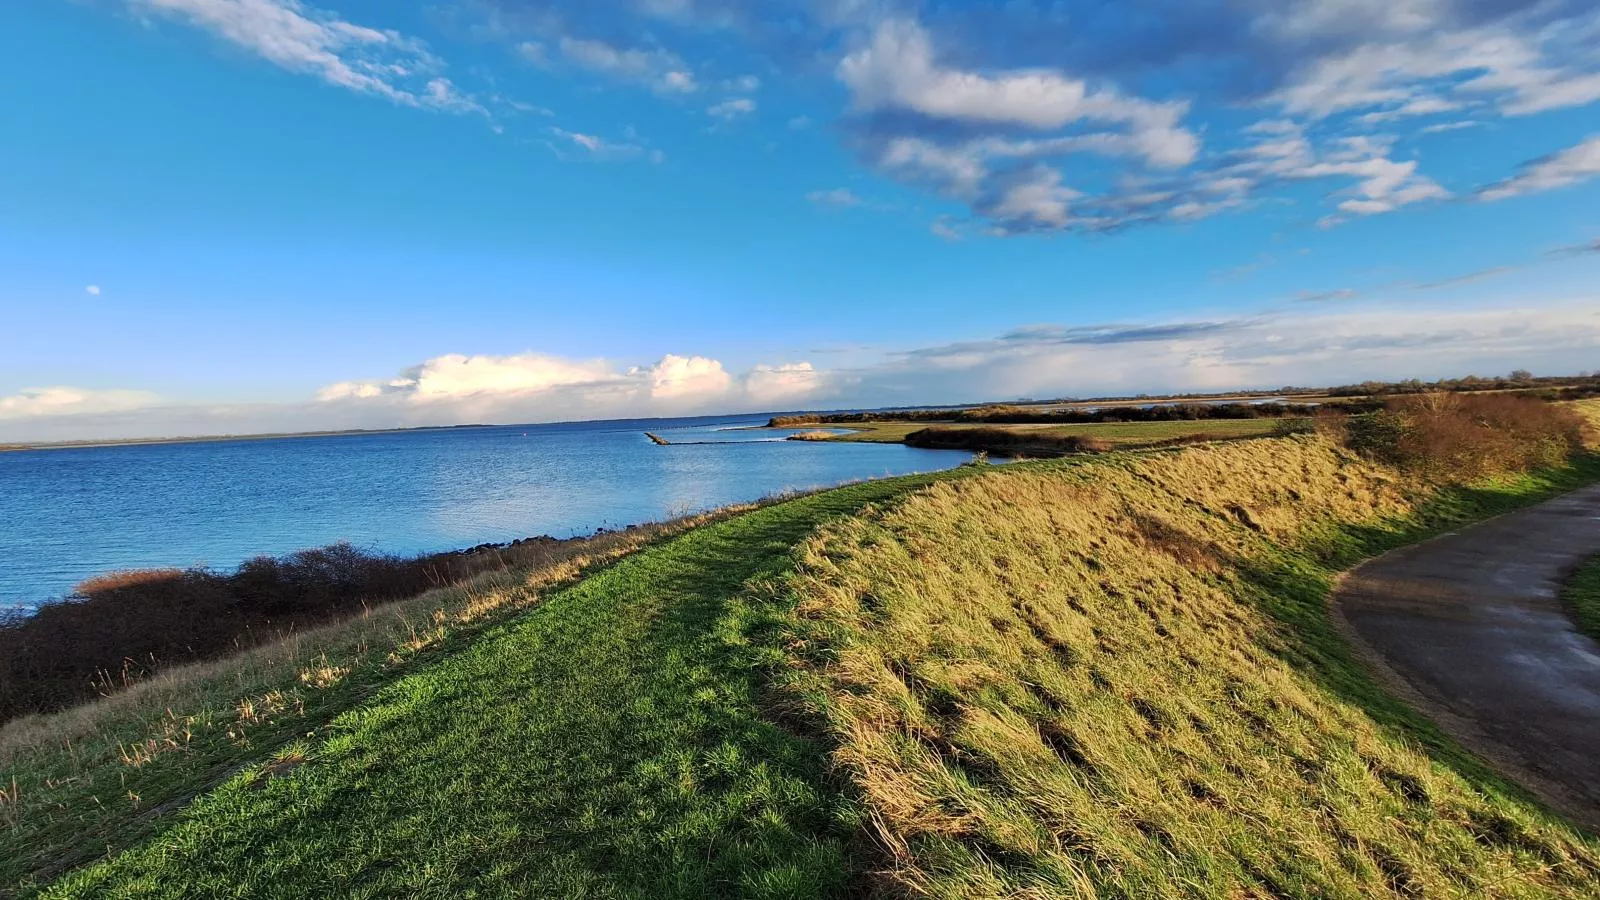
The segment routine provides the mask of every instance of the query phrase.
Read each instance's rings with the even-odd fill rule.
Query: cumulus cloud
[[[0,419],[20,419],[36,417],[76,415],[127,411],[152,406],[160,400],[154,393],[136,390],[94,390],[63,386],[25,388],[12,395],[0,395]]]
[[[644,370],[631,370],[648,376],[651,398],[666,399],[699,398],[726,394],[733,381],[719,361],[703,357],[684,357],[669,354],[654,366]]]
[[[87,285],[84,289],[86,293],[92,296],[100,296],[102,291],[98,285]]]
[[[748,397],[756,404],[762,406],[774,406],[816,397],[824,390],[824,374],[814,368],[810,362],[799,362],[775,366],[757,365],[745,377],[745,390]]]
[[[1525,194],[1546,191],[1578,183],[1600,174],[1600,134],[1574,146],[1527,163],[1511,178],[1481,189],[1477,195],[1481,200],[1495,201]]]
[[[396,378],[341,382],[324,387],[317,395],[318,402],[354,408],[384,408],[411,421],[442,422],[491,420],[518,421],[749,410],[778,399],[805,396],[822,386],[808,362],[756,366],[740,377],[728,371],[719,360],[701,356],[667,354],[651,365],[620,368],[605,360],[575,360],[548,354],[532,352],[507,356],[451,354],[437,357],[403,370]]]
[[[328,83],[354,91],[379,96],[404,105],[456,113],[484,113],[483,107],[440,73],[445,66],[422,42],[395,31],[359,25],[297,0],[125,0],[134,11],[147,16],[173,18],[208,31],[283,68],[312,75]]]

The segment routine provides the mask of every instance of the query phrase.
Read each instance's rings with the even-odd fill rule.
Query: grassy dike
[[[546,598],[538,609],[482,634],[383,688],[320,730],[245,768],[197,798],[153,840],[73,874],[44,892],[52,896],[488,896],[593,897],[816,896],[842,893],[853,870],[854,808],[824,775],[821,748],[764,720],[749,634],[759,623],[745,585],[782,575],[798,542],[824,522],[943,478],[937,474],[866,483],[777,504],[692,531],[634,555]]]
[[[300,668],[299,711],[258,712],[258,693],[207,740],[133,743],[68,766],[73,749],[0,754],[0,782],[22,797],[0,806],[0,891],[59,896],[841,897],[867,890],[949,897],[1136,897],[1589,896],[1600,875],[1600,846],[1538,808],[1372,684],[1328,622],[1323,604],[1334,575],[1364,556],[1600,478],[1600,463],[1427,495],[1311,436],[975,469],[856,485],[747,512],[651,545],[567,587],[500,586],[513,600],[462,601],[459,626],[429,618],[410,652],[351,670],[336,657]],[[151,705],[194,699],[183,684],[160,696],[108,701]]]
[[[1324,604],[1335,575],[1364,556],[1591,481],[1600,473],[1593,458],[1576,468],[1420,496],[1391,471],[1361,463],[1314,437],[1202,447],[1175,453],[1110,458],[1096,465],[1030,464],[926,490],[893,507],[839,521],[808,541],[784,593],[795,608],[787,641],[794,664],[783,681],[832,744],[834,761],[859,791],[880,856],[875,875],[886,892],[938,897],[1591,897],[1600,879],[1600,844],[1535,805],[1370,681],[1331,624]]]

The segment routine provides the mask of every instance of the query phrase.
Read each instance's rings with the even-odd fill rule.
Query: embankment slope
[[[758,510],[642,550],[386,686],[302,741],[264,757],[161,821],[156,834],[41,889],[48,896],[716,896],[1150,897],[1589,896],[1600,877],[1600,846],[1500,778],[1374,684],[1330,624],[1325,603],[1333,576],[1364,556],[1594,480],[1595,465],[1448,491],[1427,491],[1314,437],[1301,437],[993,467],[854,486]]]
[[[829,736],[834,758],[860,791],[882,858],[878,877],[895,890],[933,897],[1157,897],[1590,896],[1600,879],[1600,850],[1591,839],[1543,811],[1374,685],[1330,625],[1324,604],[1332,575],[1354,558],[1553,488],[1525,478],[1441,494],[1415,490],[1390,470],[1360,462],[1316,438],[1248,442],[1075,465],[1035,464],[932,487],[895,506],[839,521],[808,542],[790,589],[795,605],[791,688]]]

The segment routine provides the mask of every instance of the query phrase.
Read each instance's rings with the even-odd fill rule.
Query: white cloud
[[[579,67],[620,79],[637,82],[661,93],[691,93],[698,90],[698,83],[682,59],[669,51],[662,49],[619,48],[603,41],[562,36],[557,45],[564,59]]]
[[[750,400],[762,407],[797,401],[815,396],[824,388],[824,376],[808,362],[799,362],[775,366],[757,365],[745,376],[745,391]]]
[[[421,42],[395,31],[358,25],[296,0],[126,0],[135,11],[185,20],[288,70],[314,75],[333,85],[386,98],[402,105],[459,113],[482,113],[484,108],[440,74],[445,65]]]
[[[1574,146],[1526,164],[1515,176],[1478,191],[1478,198],[1491,201],[1568,186],[1600,175],[1600,134]]]
[[[154,393],[135,390],[94,390],[63,386],[24,388],[14,395],[0,396],[0,419],[19,419],[39,417],[105,413],[132,410],[154,405],[160,400]]]
[[[619,161],[644,158],[657,163],[663,161],[665,155],[659,150],[653,150],[639,143],[614,142],[598,136],[570,131],[552,126],[550,133],[561,142],[561,146],[550,144],[551,149],[561,158],[567,158],[564,147],[579,150],[585,158],[601,161]]]
[[[577,385],[595,385],[615,381],[618,377],[604,361],[575,361],[540,353],[526,353],[512,356],[499,356],[450,354],[434,358],[407,370],[398,378],[380,381],[338,383],[319,391],[318,400],[328,401],[399,396],[409,401],[425,403],[454,400],[486,394],[512,394],[536,392]]]
[[[853,192],[847,188],[834,188],[836,189],[814,191],[807,194],[806,199],[816,205],[840,209],[855,207],[862,205],[862,200]]]
[[[1184,166],[1196,158],[1199,139],[1178,124],[1187,108],[1183,103],[1155,103],[1106,89],[1091,90],[1083,80],[1072,78],[1053,70],[1018,70],[991,75],[940,67],[935,61],[929,36],[916,22],[895,18],[878,24],[868,44],[845,57],[838,66],[838,76],[850,89],[857,110],[905,109],[935,118],[982,124],[1052,130],[1080,121],[1099,122],[1127,127],[1133,148],[1151,164],[1165,167]]]
[[[84,289],[86,293],[92,296],[101,296],[102,291],[99,285],[87,285]]]
[[[998,337],[870,355],[853,368],[817,369],[808,362],[758,365],[736,376],[714,358],[668,354],[652,365],[621,368],[601,360],[573,360],[546,354],[440,356],[409,368],[395,378],[344,382],[324,389],[317,403],[160,407],[154,394],[41,387],[0,398],[0,441],[227,433],[497,422],[501,423],[764,411],[781,408],[852,407],[950,403],[1014,398],[1242,388],[1500,372],[1524,366],[1554,373],[1592,368],[1593,347],[1600,346],[1600,302],[1592,296],[1539,304],[1463,306],[1461,302],[1420,303],[1376,295],[1368,303],[1341,290],[1327,293],[1339,303],[1295,303],[1274,311],[1216,319],[1023,328]]]
[[[1324,117],[1345,110],[1384,106],[1386,118],[1443,111],[1450,104],[1458,105],[1481,99],[1493,103],[1504,115],[1521,116],[1558,108],[1581,106],[1600,99],[1600,73],[1552,61],[1555,56],[1574,61],[1560,44],[1563,35],[1593,29],[1595,18],[1561,22],[1560,27],[1541,29],[1520,26],[1515,18],[1484,27],[1449,28],[1438,4],[1426,4],[1432,11],[1416,6],[1402,20],[1352,47],[1310,59],[1287,85],[1271,97],[1290,113]],[[1361,27],[1372,27],[1372,18],[1361,20]]]
[[[810,364],[755,367],[741,379],[728,372],[718,359],[668,354],[652,365],[620,369],[605,360],[574,360],[548,354],[532,352],[505,356],[448,354],[406,369],[397,378],[341,382],[324,387],[317,395],[318,402],[362,406],[376,404],[394,409],[408,416],[447,421],[453,410],[467,417],[488,416],[504,420],[530,420],[567,416],[642,415],[747,407],[751,398],[742,389],[762,394],[762,402],[771,395],[797,392]]]
[[[651,398],[680,400],[687,398],[700,398],[725,394],[731,386],[733,380],[719,361],[698,356],[684,357],[669,354],[647,371],[650,383],[650,394]]]
[[[724,121],[728,121],[754,112],[757,106],[756,102],[749,98],[732,98],[713,105],[707,109],[707,114]]]
[[[894,355],[879,365],[832,375],[848,386],[846,405],[876,406],[989,400],[1020,397],[1091,396],[1181,390],[1223,390],[1291,384],[1340,384],[1372,378],[1436,377],[1531,367],[1552,373],[1592,368],[1592,349],[1600,343],[1600,302],[1587,297],[1559,303],[1465,307],[1456,302],[1404,306],[1392,303],[1295,304],[1290,310],[1218,321],[1176,322],[1084,328],[1045,326],[1023,329],[994,339],[937,346]]]

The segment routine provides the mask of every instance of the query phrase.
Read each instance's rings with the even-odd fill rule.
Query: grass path
[[[639,554],[550,598],[542,608],[487,634],[460,653],[399,681],[333,723],[331,737],[315,746],[297,745],[196,800],[175,825],[146,845],[70,876],[47,893],[52,896],[505,896],[580,897],[827,896],[843,893],[851,877],[852,806],[825,781],[820,748],[769,723],[760,713],[759,661],[747,638],[766,616],[744,600],[747,583],[778,577],[791,566],[791,549],[818,525],[942,476],[923,476],[869,483],[784,503],[695,531]]]

